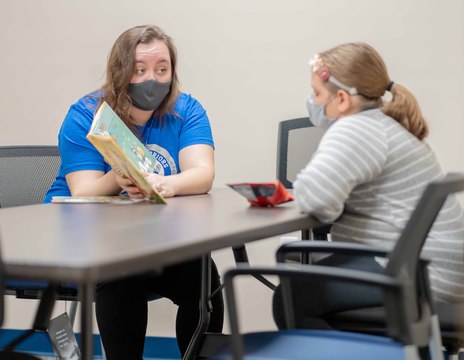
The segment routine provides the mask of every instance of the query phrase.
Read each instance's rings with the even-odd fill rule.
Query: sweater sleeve
[[[293,185],[295,198],[297,205],[301,211],[311,214],[322,222],[333,222],[342,214],[345,202],[355,187],[376,178],[381,172],[387,157],[387,144],[385,132],[381,123],[365,116],[356,115],[343,118],[332,125],[321,140],[317,150],[308,164],[298,175]]]

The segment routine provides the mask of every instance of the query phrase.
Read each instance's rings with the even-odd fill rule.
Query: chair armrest
[[[388,289],[400,289],[404,284],[400,281],[388,275],[357,270],[316,265],[306,265],[300,264],[296,265],[282,264],[277,264],[274,266],[252,267],[242,264],[237,264],[237,266],[228,270],[224,274],[224,282],[226,287],[231,285],[234,277],[242,275],[257,275],[296,276],[300,277],[311,276],[311,278],[325,278],[335,280],[360,283],[371,285],[376,285]]]
[[[224,280],[226,299],[230,321],[231,339],[234,359],[241,359],[243,354],[243,344],[239,329],[238,322],[233,279],[238,276],[247,275],[275,275],[283,277],[295,276],[300,277],[305,277],[309,276],[319,278],[367,284],[380,286],[386,293],[386,308],[388,313],[392,312],[392,316],[387,316],[389,327],[389,333],[394,337],[400,337],[403,339],[411,339],[411,335],[409,327],[407,308],[404,299],[404,290],[405,284],[395,278],[386,275],[356,270],[314,265],[299,265],[277,264],[272,267],[250,267],[246,265],[238,264],[236,268],[229,269],[224,274]],[[284,286],[284,282],[282,282],[282,291],[287,322],[292,324],[290,312],[291,296],[288,286]]]
[[[291,243],[285,244],[279,247],[276,254],[276,259],[279,264],[285,261],[285,255],[289,253],[340,253],[350,255],[365,255],[385,257],[389,255],[389,251],[383,248],[370,245],[356,243],[340,242],[316,241],[296,241]]]

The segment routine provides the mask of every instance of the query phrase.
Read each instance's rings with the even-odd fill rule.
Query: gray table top
[[[6,272],[9,277],[35,280],[40,279],[55,281],[84,282],[94,282],[143,271],[153,270],[202,255],[210,251],[311,227],[318,224],[315,220],[299,212],[293,202],[280,205],[274,208],[254,208],[249,206],[245,199],[229,188],[215,188],[208,195],[184,196],[167,199],[167,205],[155,205],[145,202],[128,205],[102,204],[52,204],[0,209],[0,244]]]

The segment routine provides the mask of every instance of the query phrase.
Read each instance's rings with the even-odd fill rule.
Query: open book
[[[146,179],[142,172],[153,173],[155,166],[155,158],[151,153],[138,139],[106,102],[103,102],[94,117],[91,128],[87,136],[88,139],[102,155],[112,168],[122,176],[131,179],[146,195],[147,199],[155,203],[166,204],[165,200]]]

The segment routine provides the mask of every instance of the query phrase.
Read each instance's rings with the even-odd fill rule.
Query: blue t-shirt
[[[156,158],[155,172],[166,177],[180,172],[178,156],[181,149],[194,144],[205,144],[214,146],[210,124],[205,110],[197,100],[186,94],[180,94],[174,108],[175,114],[168,113],[164,118],[161,126],[157,118],[151,118],[145,126],[137,127],[141,135],[141,140]],[[43,203],[51,202],[53,196],[71,196],[65,177],[69,173],[84,170],[95,170],[107,173],[111,168],[92,144],[86,138],[90,128],[99,99],[99,93],[85,96],[71,106],[59,132],[58,143],[61,160],[61,164],[57,178],[47,193]]]

